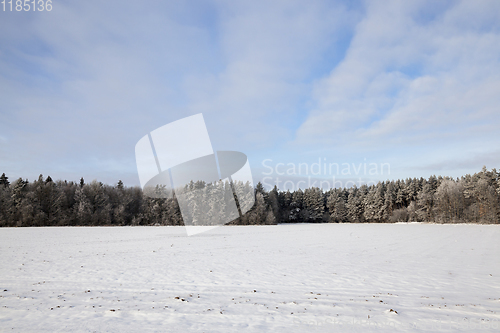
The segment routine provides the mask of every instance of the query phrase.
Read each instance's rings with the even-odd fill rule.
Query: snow
[[[228,332],[246,331],[303,332],[322,332],[336,330],[347,332],[445,332],[464,331],[498,332],[500,328],[500,225],[372,224],[296,224],[272,226],[224,226],[187,238],[184,227],[82,227],[0,228],[0,331],[18,332],[69,331],[95,332],[181,331]]]

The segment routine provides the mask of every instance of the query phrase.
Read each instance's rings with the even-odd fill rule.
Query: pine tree
[[[10,184],[8,180],[8,176],[7,178],[4,172],[0,177],[0,185],[3,185],[3,187],[8,187]]]
[[[383,212],[381,218],[385,222],[389,221],[393,213],[396,202],[397,197],[394,182],[387,182],[386,189],[385,187],[384,199]]]
[[[248,224],[252,225],[261,224],[265,224],[266,220],[269,210],[266,209],[266,205],[264,200],[264,196],[260,192],[256,192],[256,197],[255,204],[245,217],[243,224]]]
[[[385,197],[386,187],[385,182],[379,182],[376,186],[375,199],[374,197],[375,213],[375,222],[383,222],[385,219],[386,214],[385,213]]]
[[[263,198],[266,203],[268,202],[268,194],[263,185],[261,182],[258,182],[255,188],[255,193],[259,193],[262,194]]]
[[[432,188],[432,183],[428,183],[423,186],[422,191],[418,194],[417,198],[418,206],[421,208],[417,212],[421,220],[430,222],[434,221],[434,210],[433,212],[434,204],[434,195],[435,191]]]
[[[348,212],[346,206],[345,200],[343,195],[342,190],[333,190],[328,198],[327,204],[330,214],[331,220],[334,222],[348,222]]]
[[[422,183],[418,180],[419,179],[413,178],[410,183],[408,187],[408,196],[407,201],[411,202],[412,201],[416,202],[417,200],[418,194],[421,190],[423,188],[419,185]]]
[[[20,177],[13,185],[11,199],[10,216],[11,220],[16,221],[16,226],[23,226],[22,211],[22,207],[23,201],[26,195],[26,189],[28,182],[23,181]]]
[[[11,190],[9,186],[5,184],[7,178],[4,173],[0,178],[4,182],[0,186],[0,227],[5,226],[9,226],[13,224],[8,213],[10,210],[12,205],[11,194]]]
[[[257,193],[261,193],[263,196],[265,192],[265,190],[262,183],[260,182],[258,182],[255,188],[255,192]]]
[[[301,216],[301,214],[300,213],[303,207],[303,198],[304,194],[302,190],[300,188],[292,194],[292,201],[290,205],[290,211],[289,220],[293,222],[295,222],[299,220]]]
[[[354,188],[349,191],[348,198],[346,205],[347,213],[347,219],[351,222],[362,222],[363,211],[362,206],[362,202],[360,198],[361,191],[359,191],[354,185]]]
[[[272,225],[276,223],[276,219],[274,213],[273,214],[272,210],[268,210],[265,221],[266,226],[267,225]]]
[[[363,214],[363,218],[368,222],[375,222],[377,213],[376,194],[376,190],[375,186],[370,186],[368,192],[365,196],[363,202],[364,210]]]
[[[401,182],[400,180],[397,181],[395,187],[396,194],[395,203],[395,207],[396,209],[400,209],[404,207],[407,207],[407,199],[408,195],[407,190],[407,184],[409,183],[409,179],[407,179],[405,185],[405,182]]]
[[[303,217],[306,221],[313,222],[321,222],[323,218],[324,211],[323,194],[320,188],[314,187],[315,188],[305,189],[303,197]]]
[[[292,193],[288,190],[283,195],[283,220],[289,222],[290,220],[291,211],[292,207],[291,205],[293,198],[293,197]]]
[[[28,184],[28,181],[25,181],[21,178],[19,178],[14,184],[12,192],[12,198],[14,206],[19,206],[24,198],[25,190]]]
[[[273,190],[270,191],[268,195],[268,199],[271,210],[274,215],[274,220],[280,220],[280,215],[279,194],[276,184],[273,189]]]

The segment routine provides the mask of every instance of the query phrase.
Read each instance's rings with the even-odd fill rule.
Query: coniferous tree
[[[293,200],[293,196],[291,192],[288,190],[282,195],[283,197],[282,217],[282,221],[290,222],[290,218],[292,206],[291,205]]]
[[[317,188],[284,192],[275,187],[268,193],[260,183],[254,188],[248,183],[234,182],[231,187],[228,183],[206,184],[199,182],[187,184],[190,190],[202,190],[196,195],[201,206],[194,209],[200,212],[197,223],[214,223],[209,216],[228,215],[231,208],[225,203],[233,201],[236,193],[239,208],[246,213],[234,220],[231,224],[273,224],[280,221],[295,222],[320,222],[330,220],[334,222],[367,222],[408,221],[500,223],[500,174],[496,169],[488,170],[484,167],[480,172],[457,179],[433,175],[427,179],[421,178],[382,182],[370,187],[364,185],[347,189],[334,189],[324,192]],[[158,191],[158,195],[150,197],[137,187],[127,188],[120,180],[116,186],[108,186],[96,181],[85,184],[82,177],[81,182],[53,181],[51,177],[44,179],[42,175],[32,183],[19,179],[10,184],[4,174],[0,186],[0,226],[87,225],[182,225],[183,221],[175,192],[173,198],[166,198],[165,189],[159,187],[150,191]],[[192,205],[193,201],[187,199],[188,205]]]
[[[75,208],[76,221],[78,225],[90,225],[91,221],[92,214],[92,210],[91,203],[84,192],[83,187],[80,186],[75,192],[75,201],[74,210]]]
[[[375,186],[371,186],[368,191],[365,197],[364,196],[363,204],[364,208],[363,217],[367,222],[375,222],[378,213],[376,195],[376,190]]]
[[[280,220],[281,216],[280,211],[279,194],[276,184],[273,189],[269,192],[268,197],[269,205],[274,216],[274,220]]]
[[[305,222],[321,222],[323,218],[324,208],[323,195],[322,190],[316,187],[305,189],[303,197],[303,208],[301,216]]]
[[[386,185],[384,196],[383,212],[382,213],[381,220],[385,222],[389,221],[394,211],[396,204],[397,195],[395,187],[394,182],[390,182],[388,181]]]
[[[7,187],[11,184],[10,183],[8,180],[8,177],[7,177],[4,172],[0,177],[0,186]]]
[[[10,187],[6,186],[4,184],[0,185],[0,226],[5,227],[10,226],[11,224],[10,214],[8,213],[11,208],[12,203],[11,202],[11,192]]]
[[[434,221],[434,195],[435,191],[433,190],[433,186],[431,182],[424,184],[423,189],[419,193],[417,197],[417,202],[419,207],[420,207],[417,213],[421,221]]]
[[[334,222],[348,222],[348,211],[346,207],[346,204],[342,190],[333,190],[330,194],[327,203],[328,209],[330,213],[331,220]]]
[[[348,199],[346,204],[347,214],[347,220],[351,222],[363,222],[363,214],[362,199],[360,198],[362,191],[358,190],[356,186],[348,192]]]
[[[292,222],[296,222],[300,221],[301,214],[300,214],[303,207],[303,198],[304,194],[302,190],[300,188],[292,194],[292,201],[290,205],[290,211],[289,220]]]

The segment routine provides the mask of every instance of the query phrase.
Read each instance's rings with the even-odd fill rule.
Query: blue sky
[[[112,1],[54,1],[52,12],[0,12],[0,172],[5,172],[11,180],[21,177],[33,180],[41,173],[56,179],[96,179],[112,185],[121,179],[128,185],[139,185],[134,154],[135,143],[147,133],[170,122],[198,113],[203,113],[214,149],[242,151],[248,155],[256,181],[266,178],[269,185],[279,176],[264,166],[312,164],[322,161],[339,165],[390,164],[390,174],[292,174],[281,177],[294,183],[305,178],[381,180],[436,175],[458,176],[479,171],[483,165],[500,169],[500,1],[252,1],[156,1],[134,2]]]

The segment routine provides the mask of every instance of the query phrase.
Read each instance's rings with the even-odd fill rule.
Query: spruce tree
[[[8,180],[8,178],[5,174],[4,172],[0,177],[0,185],[3,185],[4,187],[8,187],[10,184]]]
[[[330,214],[331,220],[334,222],[348,222],[348,212],[346,206],[345,200],[341,189],[332,191],[328,199],[327,204]]]
[[[304,200],[304,218],[310,222],[321,222],[323,218],[324,208],[323,197],[323,193],[319,188],[315,187],[315,188],[306,189],[304,192],[303,202]]]
[[[363,213],[362,206],[359,195],[360,191],[355,187],[349,191],[348,199],[346,204],[347,214],[347,219],[351,222],[362,222],[362,217]]]
[[[279,194],[276,184],[273,189],[269,192],[268,199],[271,210],[274,215],[275,219],[279,222],[280,218],[280,209],[279,198]]]

